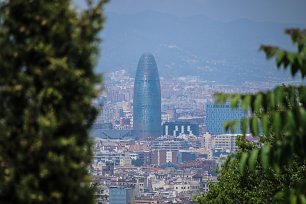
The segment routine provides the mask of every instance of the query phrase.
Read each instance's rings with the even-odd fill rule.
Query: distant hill
[[[103,39],[101,57],[98,64],[98,72],[107,72],[124,68],[134,75],[140,55],[144,52],[149,52],[153,53],[156,59],[161,76],[167,77],[171,76],[194,75],[200,76],[204,80],[221,82],[227,84],[235,84],[247,81],[283,81],[290,80],[289,74],[282,71],[277,71],[273,62],[268,62],[263,53],[259,52],[259,46],[262,44],[278,45],[286,48],[290,48],[291,43],[288,37],[284,33],[284,29],[295,25],[290,25],[267,22],[256,22],[248,20],[243,20],[227,22],[220,22],[209,19],[203,15],[199,15],[188,17],[179,17],[157,12],[148,11],[143,13],[121,15],[113,13],[107,14],[107,19],[104,30],[101,35]]]

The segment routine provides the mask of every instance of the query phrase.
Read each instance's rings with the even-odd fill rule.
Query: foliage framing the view
[[[249,178],[257,174],[259,167],[263,169],[261,176],[273,173],[273,175],[263,180],[270,182],[275,178],[278,179],[284,175],[284,170],[291,170],[291,174],[299,172],[297,178],[292,178],[294,181],[294,185],[285,182],[283,186],[279,188],[277,193],[273,193],[274,201],[278,200],[287,203],[306,203],[306,172],[305,168],[306,148],[306,86],[301,85],[299,86],[283,85],[277,87],[270,91],[253,94],[217,94],[217,103],[223,103],[229,100],[231,101],[231,106],[235,108],[240,104],[245,112],[250,112],[250,117],[239,121],[232,121],[225,124],[225,128],[234,130],[240,121],[243,135],[249,130],[254,135],[258,135],[262,131],[261,141],[256,148],[241,151],[227,161],[219,177],[221,184],[225,182],[224,188],[228,188],[237,181],[225,179],[231,178],[226,171],[234,170],[239,168],[238,175],[235,175],[240,183],[244,181],[240,180],[245,176]],[[265,52],[268,59],[275,58],[277,67],[291,70],[292,77],[298,74],[304,79],[306,75],[306,30],[294,29],[289,29],[285,31],[291,38],[293,42],[297,47],[297,51],[288,51],[272,46],[261,46],[261,50]],[[216,198],[210,193],[197,198],[200,203],[205,203],[209,202],[209,196]],[[214,192],[221,192],[222,188],[217,186],[212,188]],[[258,186],[256,182],[250,188]],[[234,188],[226,190],[233,192]],[[252,181],[256,181],[255,177]],[[253,196],[260,196],[259,194]]]
[[[196,198],[199,203],[217,203],[232,204],[241,203],[250,204],[255,203],[259,204],[272,203],[281,203],[282,201],[286,201],[283,197],[275,196],[279,191],[290,188],[295,187],[301,180],[305,178],[306,165],[305,161],[301,162],[295,158],[290,166],[282,166],[280,170],[278,171],[271,169],[264,169],[261,164],[257,160],[253,171],[246,167],[243,174],[240,171],[240,167],[239,163],[243,152],[250,151],[256,149],[258,144],[266,143],[265,138],[258,143],[251,142],[242,137],[237,137],[236,143],[238,150],[235,156],[228,157],[223,165],[218,177],[218,183],[211,184],[208,192]]]
[[[103,12],[102,8],[106,0],[91,1],[87,0],[87,7],[82,10],[73,9],[70,0],[5,0],[0,2],[0,162],[0,203],[95,203],[94,199],[93,190],[90,186],[90,178],[87,168],[91,161],[92,154],[88,131],[98,111],[92,106],[92,101],[97,95],[96,85],[101,81],[99,76],[94,72],[94,60],[97,56],[99,39],[98,34],[102,28],[103,22]]]

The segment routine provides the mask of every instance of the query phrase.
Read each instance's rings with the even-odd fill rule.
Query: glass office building
[[[143,139],[150,137],[159,137],[161,134],[161,98],[160,83],[158,71],[156,63],[153,55],[148,53],[144,53],[141,57],[139,61],[136,73],[134,85],[133,113],[133,121],[134,137]]]
[[[230,105],[229,103],[221,104],[208,103],[206,106],[206,131],[213,135],[218,135],[222,134],[231,133],[231,131],[226,132],[224,129],[224,123],[227,121],[239,120],[245,117],[246,117],[246,115],[242,109],[243,108],[239,107],[236,109],[231,109]],[[238,126],[234,133],[239,134],[241,134],[240,122]]]
[[[133,189],[129,188],[121,187],[110,187],[109,192],[109,203],[112,204],[130,204],[134,203],[134,196]]]

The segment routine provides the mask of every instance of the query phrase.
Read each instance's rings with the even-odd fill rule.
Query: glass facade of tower
[[[156,63],[153,55],[146,53],[141,56],[139,61],[136,73],[134,85],[133,113],[133,122],[134,136],[138,138],[157,137],[161,136],[161,98],[160,83],[158,71]]]
[[[224,123],[227,121],[239,120],[245,117],[246,117],[246,115],[242,109],[243,108],[239,107],[236,109],[231,109],[230,105],[229,103],[221,104],[208,103],[206,106],[206,131],[213,135],[218,135],[222,134],[231,133],[231,131],[226,132],[224,129]],[[241,134],[240,122],[238,126],[234,133],[239,134]]]
[[[134,196],[133,189],[129,188],[119,187],[110,187],[109,192],[109,203],[112,204],[130,204],[134,203]]]

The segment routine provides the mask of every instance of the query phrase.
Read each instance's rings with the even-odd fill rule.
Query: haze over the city
[[[112,12],[120,14],[131,14],[150,10],[180,16],[206,15],[209,18],[222,21],[228,21],[242,19],[248,19],[256,21],[266,21],[282,23],[298,24],[299,23],[305,25],[306,23],[306,2],[303,0],[268,0],[270,1],[262,0],[230,0],[232,1],[224,0],[111,0],[106,6],[106,12]]]
[[[244,1],[240,0],[227,1],[223,0],[214,1],[210,0],[156,0],[152,1],[146,0],[112,0],[106,6],[106,21],[104,30],[101,34],[103,41],[101,45],[101,55],[97,67],[98,72],[106,72],[122,69],[126,69],[131,75],[135,74],[138,58],[144,51],[153,53],[157,61],[160,75],[165,77],[190,75],[199,76],[204,80],[221,82],[227,84],[239,84],[247,81],[254,82],[263,82],[267,81],[280,82],[291,81],[289,75],[283,71],[277,71],[273,62],[269,62],[259,50],[260,44],[270,44],[288,48],[292,47],[290,40],[284,33],[284,29],[292,27],[302,27],[306,25],[306,2],[301,0]]]

